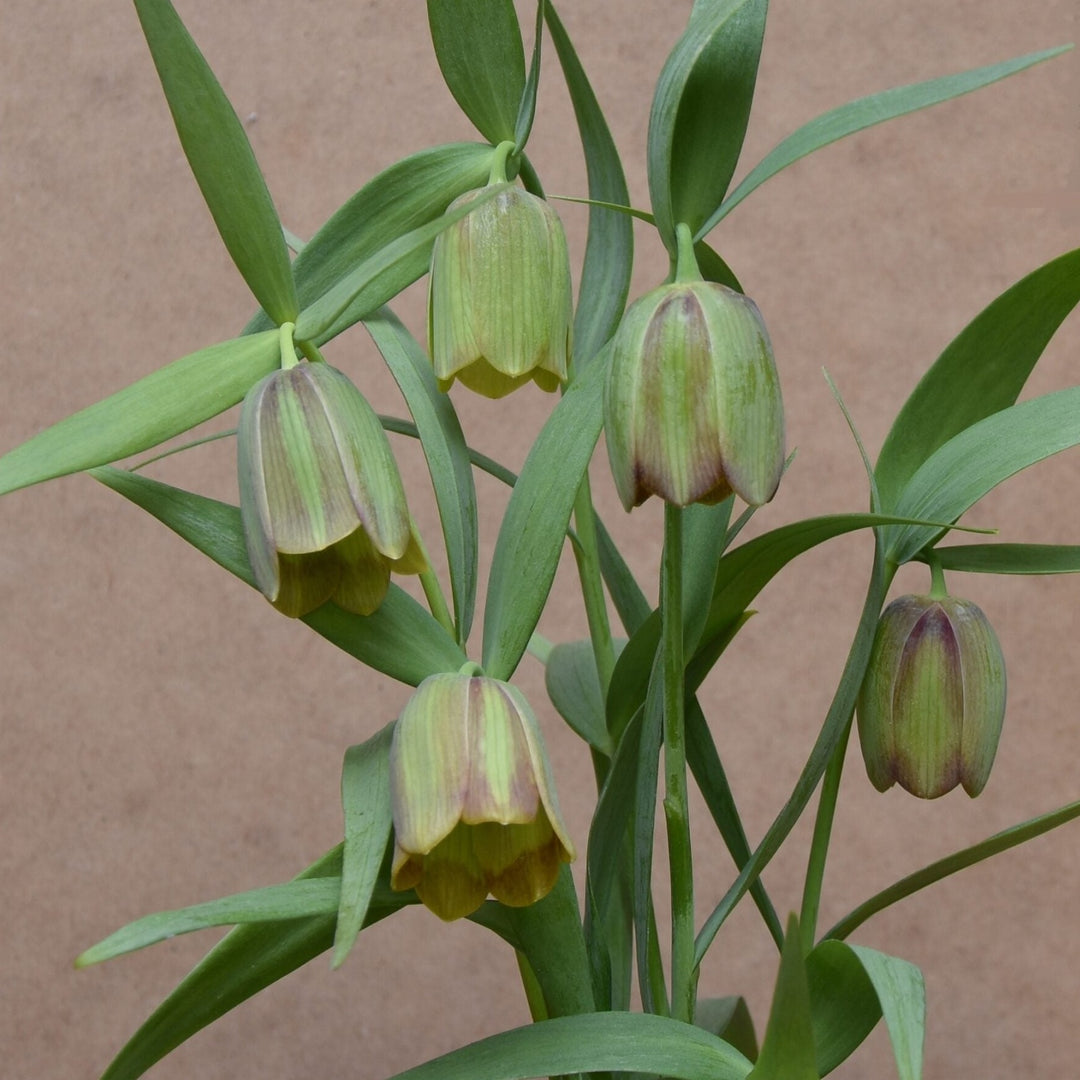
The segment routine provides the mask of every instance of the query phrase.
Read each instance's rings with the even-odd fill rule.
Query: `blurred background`
[[[133,917],[287,879],[340,839],[340,757],[396,715],[409,690],[364,670],[110,491],[79,475],[6,496],[0,504],[0,1041],[11,1080],[94,1077],[218,935],[191,935],[80,974],[71,969],[77,953]],[[866,480],[856,448],[821,374],[829,369],[872,455],[919,376],[970,319],[1017,279],[1080,242],[1080,62],[1073,53],[972,95],[852,137],[788,168],[730,215],[710,238],[760,305],[776,347],[795,462],[774,502],[754,519],[757,531],[813,514],[866,508]],[[237,334],[253,309],[189,174],[131,4],[5,0],[0,33],[0,271],[5,301],[0,451],[176,357]],[[328,0],[301,8],[275,0],[178,0],[178,9],[244,121],[284,223],[304,238],[372,175],[411,152],[474,134],[440,81],[420,0]],[[863,926],[853,939],[920,964],[929,988],[928,1077],[1069,1075],[1080,1050],[1073,1009],[1079,994],[1080,825],[1074,824],[919,894]],[[206,1030],[155,1069],[154,1077],[383,1077],[528,1018],[512,954],[481,929],[413,909],[366,932],[341,971],[323,956]],[[1080,580],[950,576],[950,590],[983,606],[1007,654],[1011,696],[995,772],[977,803],[958,791],[932,804],[871,789],[852,743],[825,884],[822,927],[911,869],[1080,796],[1077,651]],[[868,4],[853,0],[776,1],[770,14],[751,125],[737,179],[798,125],[852,98],[1074,40],[1079,29],[1073,0]],[[826,711],[863,602],[871,538],[853,534],[801,558],[759,596],[758,612],[706,684],[702,698],[754,843],[787,798]],[[559,7],[622,152],[634,205],[648,206],[643,150],[653,84],[690,11],[690,0],[565,0]],[[1078,542],[1076,452],[1011,479],[966,518],[1012,541]],[[702,969],[703,994],[745,993],[763,1031],[777,954],[751,906],[731,917]],[[547,48],[531,154],[549,194],[586,194],[577,132],[552,48]],[[453,393],[470,443],[518,468],[554,401],[531,387],[497,403],[456,388]],[[562,801],[582,851],[595,796],[587,754],[545,701],[539,664],[527,657],[517,676],[547,732]],[[661,539],[660,506],[622,513],[599,448],[592,473],[598,506],[652,597]],[[151,475],[235,502],[235,442],[226,439],[159,463]],[[404,409],[366,334],[357,328],[327,350],[384,413]],[[712,909],[734,872],[699,803],[695,805],[700,918]],[[1080,317],[1074,315],[1051,343],[1024,396],[1077,383]],[[586,634],[571,561],[564,562],[540,630],[559,641]],[[780,912],[799,906],[808,820],[764,874]],[[433,548],[439,529],[423,460],[408,440],[396,440],[414,513]],[[894,1074],[882,1030],[835,1075],[850,1079]],[[482,560],[489,558],[507,493],[481,475]],[[640,228],[633,296],[667,272],[659,244]],[[559,203],[577,259],[583,251],[585,208]],[[422,336],[423,283],[396,306]],[[903,572],[893,592],[924,591],[926,571]],[[206,426],[207,433],[234,426],[228,414]],[[528,46],[533,14],[520,5]]]

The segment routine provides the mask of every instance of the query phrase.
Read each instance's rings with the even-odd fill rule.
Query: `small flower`
[[[272,373],[253,387],[243,400],[238,431],[238,460],[241,513],[249,558],[257,586],[278,610],[291,617],[303,616],[331,599],[344,609],[367,616],[379,607],[388,589],[390,572],[421,573],[427,564],[411,523],[398,470],[379,420],[365,399],[345,375],[326,364],[305,362]]]
[[[770,501],[779,483],[784,459],[784,418],[778,377],[767,331],[754,301],[722,285],[698,280],[663,285],[643,296],[628,309],[616,333],[605,397],[605,432],[612,472],[622,504],[628,511],[654,493],[675,506],[719,502],[734,492],[750,506]]]
[[[517,187],[508,187],[439,235],[434,244],[429,290],[429,346],[439,387],[446,392],[456,379],[485,397],[500,398],[532,379],[544,391],[553,391],[566,379],[571,333],[572,296],[567,246],[560,219],[547,202]],[[479,190],[462,195],[452,206],[458,206],[477,197]]]
[[[869,663],[857,704],[860,742],[869,779],[882,792],[896,782],[911,794],[930,800],[961,784],[971,798],[979,794],[987,782],[996,752],[1005,712],[1006,680],[1004,661],[999,642],[985,614],[973,603],[951,597],[909,596],[897,599],[884,610],[878,625]]]
[[[506,905],[523,907],[544,897],[555,884],[561,864],[576,857],[559,810],[549,764],[537,722],[525,698],[513,686],[487,677],[440,673],[427,678],[415,692],[396,723],[390,755],[390,777],[395,839],[391,884],[397,890],[415,889],[422,902],[443,920],[454,920],[475,911],[489,893]]]

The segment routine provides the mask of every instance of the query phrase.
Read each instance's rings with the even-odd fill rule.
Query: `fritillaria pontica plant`
[[[512,0],[428,0],[431,41],[449,89],[482,138],[425,149],[373,176],[293,257],[242,125],[169,0],[134,0],[184,150],[226,247],[259,307],[240,337],[204,347],[38,434],[0,459],[0,493],[82,470],[121,494],[357,660],[416,689],[398,716],[370,717],[366,740],[344,750],[344,839],[291,882],[140,919],[86,950],[83,967],[203,926],[236,925],[120,1051],[106,1076],[133,1079],[201,1028],[325,948],[342,965],[365,925],[420,902],[441,919],[469,918],[493,931],[493,947],[515,949],[533,1024],[465,1047],[425,1066],[429,1080],[621,1073],[718,1080],[820,1078],[849,1057],[884,1015],[903,1079],[919,1077],[925,1016],[922,975],[912,963],[848,940],[874,913],[932,882],[1080,815],[1074,803],[952,855],[870,898],[827,930],[817,919],[841,769],[854,715],[870,782],[934,800],[958,784],[975,797],[989,781],[1005,711],[1004,656],[985,614],[944,590],[944,572],[1044,573],[1080,570],[1076,549],[950,541],[962,515],[1006,477],[1079,441],[1080,387],[1016,404],[1025,379],[1057,326],[1080,299],[1080,250],[1039,267],[983,311],[932,364],[899,413],[868,476],[870,510],[786,523],[774,520],[787,443],[780,382],[797,358],[775,356],[763,315],[719,252],[726,213],[789,163],[845,135],[977,88],[1055,56],[1060,48],[870,96],[806,124],[730,187],[748,123],[765,28],[766,0],[698,0],[657,81],[648,131],[649,210],[634,208],[604,115],[554,5],[539,0],[530,61]],[[757,846],[751,849],[696,690],[744,626],[757,595],[780,570],[816,546],[858,529],[875,540],[865,604],[835,696],[800,778]],[[578,121],[588,177],[589,231],[584,265],[572,271],[560,218],[528,153],[545,38],[553,42]],[[239,404],[237,506],[224,504],[117,465]],[[728,915],[749,895],[778,951],[771,1014],[753,1017],[744,998],[699,999],[698,972]],[[455,382],[491,399],[551,390],[550,413],[518,477],[471,449],[447,392]],[[589,835],[572,836],[561,814],[542,729],[554,712],[535,713],[513,680],[527,651],[544,664],[551,702],[590,755],[598,793]],[[596,515],[587,469],[604,428],[615,490],[628,512],[654,494],[666,504],[655,610]],[[362,323],[401,388],[409,419],[378,418],[364,396],[364,378],[330,368],[321,348]],[[696,904],[689,815],[691,771],[733,860],[730,889],[709,911]],[[420,540],[384,427],[420,440],[442,522],[441,544]],[[565,543],[575,552],[589,638],[554,644],[535,633]],[[482,636],[472,634],[480,572],[475,467],[513,483],[487,574]],[[771,896],[761,875],[802,816],[819,790],[802,898]],[[656,286],[629,304],[633,216],[654,230],[670,259],[652,270]],[[430,270],[427,350],[387,305]],[[650,872],[661,775],[671,920],[661,933]],[[931,594],[886,601],[897,569],[915,561],[932,567]],[[738,536],[754,512],[763,528],[748,542]],[[617,644],[608,597],[626,640]],[[1008,351],[985,347],[1008,334]]]

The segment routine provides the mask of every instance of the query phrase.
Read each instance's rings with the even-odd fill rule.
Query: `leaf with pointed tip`
[[[557,644],[552,650],[545,667],[545,684],[550,700],[570,728],[596,750],[608,756],[613,752],[613,746],[605,724],[604,702],[591,643],[587,640]]]
[[[169,0],[135,0],[135,7],[163,87],[183,149],[228,252],[259,304],[276,324],[295,321],[299,308],[282,226],[241,123],[218,82]]]
[[[741,996],[699,999],[695,1013],[695,1024],[725,1040],[746,1056],[751,1062],[757,1058],[758,1046],[752,1018],[745,998]]]
[[[1005,574],[1056,574],[1080,572],[1080,545],[1053,545],[1001,543],[997,544],[953,545],[934,548],[935,556],[942,569],[966,572]]]

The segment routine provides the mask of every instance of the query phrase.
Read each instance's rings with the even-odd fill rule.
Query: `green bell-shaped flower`
[[[553,391],[566,380],[572,316],[571,281],[566,239],[559,217],[547,202],[517,187],[509,187],[439,234],[435,242],[429,286],[429,347],[439,388],[446,392],[456,379],[487,398],[500,398],[532,379],[544,391]],[[458,206],[477,197],[479,190],[462,195],[452,206]]]
[[[945,595],[938,597],[907,595],[892,602],[881,615],[857,705],[858,727],[863,757],[871,783],[882,792],[896,783],[919,798],[933,799],[960,784],[971,798],[979,794],[987,782],[995,756],[1005,712],[1006,676],[1003,655],[997,638],[985,614],[973,603]]]
[[[767,331],[754,301],[722,285],[701,280],[678,280],[647,293],[627,310],[616,332],[604,403],[606,440],[615,486],[627,511],[654,494],[676,506],[719,502],[733,492],[751,506],[770,501],[779,483],[784,461],[784,417],[778,376]]]
[[[391,884],[397,890],[415,889],[423,903],[445,921],[460,918],[476,910],[489,893],[508,906],[526,906],[544,897],[555,884],[561,864],[576,856],[559,809],[547,756],[536,719],[523,695],[509,684],[488,677],[440,673],[427,678],[414,693],[396,723],[390,755],[390,779],[395,837]]]
[[[427,564],[413,531],[398,470],[377,415],[346,376],[323,362],[303,362],[264,377],[244,398],[238,429],[238,463],[241,512],[248,554],[257,586],[278,610],[294,618],[305,615],[329,600],[354,613],[369,615],[379,607],[388,590],[390,573],[421,573]]]

